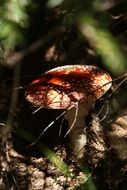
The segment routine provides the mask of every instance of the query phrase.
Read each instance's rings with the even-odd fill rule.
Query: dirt
[[[43,108],[32,114],[36,109],[29,104],[25,98],[25,91],[31,81],[35,79],[43,73],[51,68],[58,66],[70,64],[93,64],[106,69],[101,60],[86,41],[81,41],[77,33],[77,28],[73,26],[70,29],[64,25],[59,14],[59,10],[50,11],[47,16],[43,11],[41,17],[41,21],[39,16],[37,24],[36,18],[33,17],[30,24],[32,29],[29,43],[33,43],[40,37],[43,39],[37,49],[32,50],[28,43],[27,53],[22,57],[19,50],[18,55],[13,52],[14,57],[8,56],[1,62],[0,73],[0,160],[0,169],[1,173],[0,184],[0,190],[69,190],[73,189],[78,190],[126,190],[127,184],[127,139],[126,141],[127,133],[126,100],[126,83],[117,90],[108,101],[109,111],[105,104],[108,94],[103,100],[99,100],[94,108],[86,119],[86,132],[87,142],[84,148],[84,157],[78,161],[74,157],[69,145],[69,138],[64,138],[68,126],[66,121],[63,122],[61,117],[57,122],[55,119],[61,114],[63,110],[48,110]],[[54,120],[54,125],[40,138],[38,142],[32,145],[45,127]],[[59,129],[62,123],[63,127],[61,136],[59,136]],[[98,117],[98,114],[104,104],[104,109]],[[10,58],[16,58],[17,62]],[[7,65],[13,62],[13,65]],[[46,27],[38,27],[42,25]],[[47,149],[50,152],[46,153]],[[49,153],[54,153],[50,156]],[[54,155],[57,156],[54,160]]]

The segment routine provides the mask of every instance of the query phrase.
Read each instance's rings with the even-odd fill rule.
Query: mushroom
[[[51,109],[67,109],[66,113],[64,117],[68,122],[69,129],[66,135],[69,134],[71,147],[72,147],[74,155],[80,158],[83,156],[83,151],[82,153],[83,148],[86,143],[86,136],[84,128],[85,128],[85,118],[88,114],[91,109],[94,105],[94,102],[104,94],[111,86],[111,82],[112,80],[109,74],[105,72],[99,68],[95,66],[83,65],[67,65],[52,69],[46,72],[39,78],[33,81],[29,86],[25,94],[26,99],[32,104],[36,107],[43,107]]]

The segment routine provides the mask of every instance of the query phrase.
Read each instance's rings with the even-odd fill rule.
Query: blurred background
[[[0,123],[1,133],[0,137],[1,143],[1,167],[2,175],[0,185],[0,189],[4,190],[7,189],[39,189],[80,189],[87,189],[91,190],[98,189],[108,190],[113,189],[126,189],[127,181],[126,177],[127,173],[127,115],[127,102],[126,98],[127,90],[127,63],[126,59],[127,49],[127,2],[124,0],[95,0],[91,1],[77,0],[16,0],[1,0],[0,3]],[[86,146],[85,163],[79,167],[77,161],[71,160],[71,152],[66,149],[68,142],[63,136],[59,137],[59,127],[61,124],[62,118],[54,123],[54,124],[45,134],[41,140],[46,144],[44,149],[36,145],[29,146],[33,141],[50,122],[54,121],[57,116],[61,114],[63,110],[52,110],[42,109],[33,115],[32,113],[35,109],[25,99],[25,92],[30,82],[40,76],[46,71],[58,66],[69,65],[75,65],[73,64],[94,65],[108,72],[111,76],[113,80],[112,88],[104,99],[97,102],[95,108],[87,119],[90,124],[88,128],[88,141]],[[52,150],[66,162],[61,164],[67,166],[63,169],[57,163],[54,170],[54,153],[51,159],[48,156],[47,150]],[[67,168],[71,168],[72,174],[69,181],[64,172]],[[67,130],[67,122],[64,120],[62,131],[63,135]],[[98,118],[97,113],[101,109],[104,104],[104,108]],[[80,180],[73,176],[79,176]],[[77,180],[75,185],[73,179]],[[29,176],[25,182],[26,176]],[[50,159],[52,163],[48,163]],[[34,173],[36,167],[37,172]],[[87,172],[89,177],[86,177]],[[95,116],[97,119],[95,123]],[[57,179],[58,175],[60,179]]]

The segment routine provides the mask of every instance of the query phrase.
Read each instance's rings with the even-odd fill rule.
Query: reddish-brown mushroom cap
[[[31,103],[36,107],[44,107],[54,109],[64,109],[70,106],[75,102],[80,101],[92,102],[104,95],[104,94],[111,86],[111,82],[112,80],[109,74],[98,68],[99,67],[84,65],[68,65],[66,66],[58,67],[48,71],[48,72],[44,73],[41,77],[36,80],[35,80],[29,85],[28,89],[25,94],[27,100]]]

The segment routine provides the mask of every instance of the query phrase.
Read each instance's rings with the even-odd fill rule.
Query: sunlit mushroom
[[[109,74],[98,68],[99,67],[84,65],[66,65],[68,66],[63,66],[55,68],[46,72],[39,78],[31,83],[28,88],[25,95],[27,100],[31,103],[36,107],[43,107],[51,109],[66,109],[67,111],[64,117],[68,122],[69,127],[68,131],[70,138],[70,143],[73,150],[74,155],[77,155],[78,158],[82,157],[82,151],[81,151],[84,146],[86,142],[86,136],[84,128],[85,126],[85,118],[88,114],[90,110],[93,106],[95,101],[99,98],[104,95],[107,90],[111,87],[111,82],[112,80]]]

